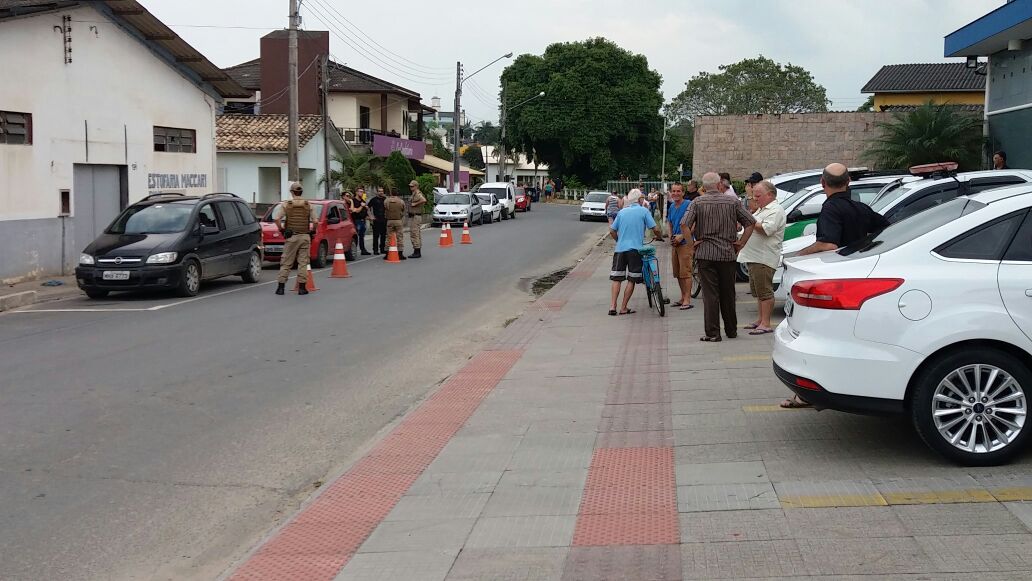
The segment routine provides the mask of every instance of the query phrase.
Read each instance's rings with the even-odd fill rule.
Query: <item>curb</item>
[[[37,301],[38,291],[22,291],[6,295],[0,296],[0,312],[11,310],[15,308],[31,305]]]

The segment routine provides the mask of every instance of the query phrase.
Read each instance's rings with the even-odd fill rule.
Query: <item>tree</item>
[[[423,209],[423,213],[429,213],[435,204],[435,193],[434,188],[437,184],[437,177],[433,174],[427,173],[419,175],[416,179],[419,183],[419,189],[426,199],[427,201]]]
[[[483,121],[474,127],[473,137],[479,143],[487,145],[496,145],[500,139],[500,128],[494,125],[489,121]]]
[[[857,110],[859,112],[872,112],[874,109],[874,95],[870,95],[867,99]]]
[[[408,159],[403,156],[399,151],[392,151],[384,163],[384,170],[386,174],[390,176],[394,183],[395,188],[402,190],[402,193],[408,193],[407,189],[409,182],[415,179],[416,175]]]
[[[675,122],[694,119],[696,116],[825,112],[830,104],[825,88],[815,82],[811,74],[801,67],[790,64],[782,65],[761,55],[758,57],[719,67],[720,73],[714,74],[703,72],[691,78],[686,84],[686,89],[673,99],[667,107],[668,117]]]
[[[892,121],[875,124],[882,134],[871,140],[864,154],[865,158],[877,166],[887,168],[905,168],[915,165],[945,161],[957,161],[960,170],[975,170],[980,166],[983,143],[981,118],[945,104],[937,105],[929,101],[912,111],[893,113]]]
[[[546,96],[509,110],[506,119],[506,149],[513,153],[524,153],[548,166],[552,176],[576,177],[582,182],[595,185],[622,173],[634,175],[657,171],[663,126],[658,112],[663,103],[660,74],[649,69],[647,59],[623,49],[606,39],[596,38],[581,42],[552,44],[541,56],[525,54],[516,59],[501,75],[507,101],[511,108],[545,90]]]
[[[425,134],[430,141],[431,154],[435,156],[449,161],[453,161],[453,155],[451,151],[444,146],[443,136],[446,132],[444,128],[439,125],[436,121],[431,121],[428,126]]]
[[[354,191],[361,187],[383,187],[388,188],[394,186],[394,180],[384,172],[382,160],[374,155],[365,153],[350,152],[343,155],[335,155],[332,160],[341,166],[341,170],[331,170],[330,175],[331,183],[349,191]],[[325,175],[319,182],[324,183]]]
[[[483,170],[486,166],[483,157],[480,145],[475,143],[467,147],[466,151],[462,155],[462,159],[466,161],[470,168],[477,170]]]

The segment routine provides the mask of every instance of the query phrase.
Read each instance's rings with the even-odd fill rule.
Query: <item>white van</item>
[[[501,219],[516,219],[516,189],[513,183],[499,182],[482,184],[473,191],[478,194],[494,194],[502,206]]]

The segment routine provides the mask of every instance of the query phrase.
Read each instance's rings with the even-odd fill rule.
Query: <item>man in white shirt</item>
[[[770,321],[774,305],[773,277],[780,259],[787,219],[784,210],[776,201],[776,187],[768,181],[760,181],[751,188],[757,209],[754,214],[756,225],[753,236],[748,240],[738,257],[739,262],[747,264],[749,269],[751,293],[758,302],[759,319],[745,328],[752,329],[749,335],[760,335],[773,332]]]

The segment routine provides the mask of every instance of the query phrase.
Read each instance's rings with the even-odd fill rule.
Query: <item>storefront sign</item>
[[[148,176],[148,190],[182,189],[191,188],[207,188],[207,174],[168,174],[150,173]]]
[[[373,138],[373,153],[378,156],[386,157],[393,151],[400,151],[404,157],[411,159],[422,160],[426,153],[426,144],[421,141],[376,134]]]

